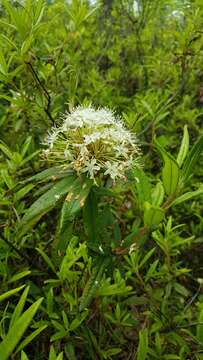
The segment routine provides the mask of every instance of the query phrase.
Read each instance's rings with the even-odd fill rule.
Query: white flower
[[[64,151],[64,155],[65,159],[71,158],[71,152],[67,147]]]
[[[117,155],[117,157],[123,156],[125,159],[128,159],[129,156],[127,147],[126,147],[122,144],[118,144],[120,145],[116,145],[114,148]]]
[[[75,170],[78,174],[85,173],[94,180],[97,175],[102,174],[109,176],[113,179],[125,177],[125,171],[132,167],[133,163],[141,153],[137,144],[136,136],[126,129],[120,118],[115,116],[113,112],[108,109],[98,109],[96,110],[92,107],[78,107],[70,113],[66,113],[63,117],[63,121],[60,127],[54,127],[47,137],[45,143],[48,148],[44,152],[48,160],[65,167],[69,167]]]
[[[86,161],[84,165],[85,165],[85,166],[82,171],[83,172],[88,172],[90,176],[91,179],[93,179],[96,172],[98,172],[100,170],[100,166],[97,165],[96,159],[91,159],[90,161]]]
[[[55,127],[52,128],[52,131],[49,132],[45,140],[44,144],[49,146],[50,149],[52,149],[55,141],[56,141],[57,138],[59,133],[59,129]]]
[[[50,151],[49,147],[48,149],[44,149],[43,152],[44,156],[47,157],[49,155]]]
[[[119,164],[117,163],[112,163],[108,161],[107,161],[105,165],[106,171],[105,170],[104,175],[110,175],[110,176],[113,180],[120,175],[119,172],[119,166],[118,168]]]
[[[89,153],[87,148],[85,144],[82,144],[80,147],[80,159],[84,161],[85,160],[87,159]]]
[[[90,135],[85,135],[84,137],[84,141],[86,145],[87,145],[96,141],[102,138],[102,132],[97,132],[99,131],[95,132]]]

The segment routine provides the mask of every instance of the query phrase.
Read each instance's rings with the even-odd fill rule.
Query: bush
[[[203,340],[202,255],[202,169],[200,165],[203,142],[201,131],[203,97],[202,48],[203,5],[201,1],[133,0],[112,1],[64,0],[34,0],[15,1],[3,0],[0,6],[0,125],[1,129],[0,152],[0,203],[1,207],[0,264],[1,289],[0,296],[0,359],[47,359],[51,360],[70,359],[180,359],[202,359]],[[139,161],[130,166],[119,179],[100,169],[92,180],[86,171],[82,173],[42,155],[45,137],[53,126],[55,131],[62,125],[61,114],[72,112],[78,105],[88,109],[108,108],[112,110],[116,119],[121,118],[132,137],[136,134],[141,150]]]

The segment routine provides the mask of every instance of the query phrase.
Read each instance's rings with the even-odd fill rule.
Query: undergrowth
[[[203,140],[201,130],[203,114],[203,72],[202,68],[203,42],[203,5],[201,0],[186,1],[148,0],[95,1],[77,0],[35,0],[16,1],[2,0],[0,4],[0,182],[0,360],[48,360],[76,359],[199,360],[203,360],[203,293],[202,252],[203,248],[202,227],[202,156]],[[121,118],[131,136],[136,135],[140,149],[139,165],[131,167],[117,179],[110,170],[100,171],[107,163],[102,163],[96,177],[89,173],[69,168],[42,156],[45,147],[43,143],[48,131],[54,126],[55,131],[62,125],[61,114],[73,112],[76,106],[98,109],[107,108],[114,112],[116,119]]]

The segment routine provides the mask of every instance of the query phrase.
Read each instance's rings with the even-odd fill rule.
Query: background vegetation
[[[83,359],[156,359],[203,360],[203,333],[202,252],[203,248],[201,207],[202,177],[201,157],[202,141],[200,132],[203,115],[203,5],[201,0],[186,1],[148,0],[133,1],[129,0],[107,0],[91,2],[79,0],[35,0],[16,1],[2,0],[0,7],[0,172],[0,276],[1,280],[0,299],[0,359],[40,360]],[[124,117],[127,127],[139,137],[143,154],[143,170],[137,171],[127,183],[101,189],[97,217],[94,224],[95,212],[89,213],[87,204],[68,225],[64,234],[58,236],[61,203],[52,203],[45,209],[45,201],[37,211],[40,221],[33,227],[34,223],[22,220],[33,202],[49,189],[62,175],[57,172],[35,177],[34,175],[50,166],[39,158],[43,140],[51,125],[60,123],[60,114],[79,104],[90,105],[108,107]],[[95,234],[95,249],[88,247],[88,240]],[[106,259],[99,251],[99,242],[104,244]]]

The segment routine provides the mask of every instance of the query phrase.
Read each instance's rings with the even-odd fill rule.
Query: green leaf
[[[203,149],[203,135],[202,135],[193,146],[189,152],[183,166],[182,171],[182,179],[183,181],[187,181],[187,180],[192,173],[192,169],[195,164],[199,158],[200,155]]]
[[[7,76],[8,68],[8,66],[5,58],[3,53],[0,51],[0,71],[3,75]]]
[[[45,9],[45,5],[44,0],[38,0],[35,6],[34,13],[34,17],[35,25],[37,25],[41,20]]]
[[[25,338],[19,346],[16,351],[16,353],[23,349],[26,346],[37,336],[45,329],[46,329],[48,325],[43,325],[41,326],[30,334],[30,335]]]
[[[198,324],[197,327],[196,332],[196,336],[199,342],[200,341],[202,344],[203,342],[203,310],[201,310],[199,315],[198,318],[198,322],[202,324]]]
[[[155,248],[151,248],[153,249],[149,250],[149,252],[147,252],[147,253],[139,264],[139,268],[140,270],[143,265],[144,267],[144,265],[153,254],[155,250]]]
[[[21,48],[21,54],[22,56],[26,54],[31,46],[34,38],[33,39],[33,34],[30,34],[25,40],[22,45]]]
[[[10,150],[8,146],[1,141],[0,144],[0,150],[2,150],[2,151],[8,158],[12,159],[13,155],[12,151]]]
[[[18,49],[14,42],[4,34],[0,34],[0,38],[4,40],[2,41],[6,41],[6,44],[11,46],[13,48],[14,46],[15,50],[19,50]]]
[[[159,145],[157,141],[155,141],[155,144],[157,149],[161,154],[164,161],[164,166],[162,172],[163,184],[167,195],[171,195],[174,194],[177,189],[179,183],[180,171],[179,167],[175,159],[163,148]]]
[[[79,327],[86,318],[87,317],[89,312],[88,311],[86,308],[84,311],[78,314],[77,315],[75,319],[71,322],[69,330],[72,331],[73,331]]]
[[[153,120],[155,116],[155,114],[151,107],[146,101],[142,99],[141,102],[143,106],[148,112],[151,116],[152,118]]]
[[[149,178],[147,176],[142,169],[137,168],[133,170],[133,174],[137,179],[137,181],[135,183],[137,191],[138,199],[142,206],[145,201],[151,201],[151,186]],[[133,185],[134,187],[134,182]]]
[[[144,329],[139,332],[139,343],[137,353],[137,360],[145,360],[147,358],[148,350],[148,330],[146,329]]]
[[[68,360],[77,360],[73,343],[69,340],[70,341],[66,342],[65,349],[65,353],[67,356]]]
[[[53,263],[46,253],[41,249],[40,248],[36,248],[36,249],[38,252],[42,257],[47,264],[54,273],[56,273],[56,271],[55,267]]]
[[[30,287],[28,285],[24,290],[24,291],[21,296],[16,307],[15,308],[14,312],[13,312],[9,326],[9,331],[11,328],[18,319],[20,316],[23,310],[27,297],[29,290]]]
[[[87,283],[85,287],[81,298],[80,301],[79,311],[83,311],[90,303],[94,296],[98,288],[103,277],[104,273],[110,262],[110,258],[108,257],[101,256],[99,257],[92,275]]]
[[[163,219],[165,215],[164,211],[162,208],[154,206],[147,202],[145,202],[144,207],[144,224],[150,226],[158,226],[159,224]]]
[[[24,157],[28,150],[28,148],[29,148],[32,141],[32,136],[28,136],[23,144],[21,149],[21,153],[22,157]]]
[[[14,195],[14,202],[18,201],[24,197],[27,193],[33,189],[34,185],[32,184],[28,184],[25,186],[17,192]]]
[[[21,360],[29,360],[25,352],[23,350],[21,353]]]
[[[102,351],[103,357],[105,359],[110,359],[111,357],[116,355],[122,352],[122,349],[120,348],[112,348],[107,350],[103,351],[105,350]]]
[[[13,182],[13,180],[9,174],[7,169],[2,169],[1,172],[1,176],[3,180],[9,189],[11,189],[16,185]]]
[[[24,270],[26,271],[22,271],[18,273],[17,272],[14,276],[13,275],[9,281],[8,279],[8,283],[10,283],[18,281],[20,279],[25,278],[23,277],[27,276],[31,274],[31,271],[29,270]]]
[[[2,294],[1,296],[0,294],[0,301],[6,300],[5,299],[10,297],[11,296],[15,294],[25,287],[25,285],[23,285],[19,287],[8,291],[7,292]]]
[[[151,195],[152,201],[152,205],[156,206],[160,206],[162,204],[164,197],[164,189],[162,183],[159,181],[156,185]]]
[[[49,359],[47,360],[56,360],[56,353],[54,348],[53,345],[51,345],[49,353]]]
[[[50,180],[55,181],[60,178],[62,178],[66,176],[73,175],[73,171],[69,169],[68,170],[64,170],[59,167],[51,167],[25,180],[25,182],[31,181],[35,181],[37,182],[42,181],[46,181]]]
[[[96,219],[97,219],[98,215],[97,197],[95,192],[94,191],[90,191],[89,196],[88,196],[85,204],[83,213],[84,225],[88,235],[88,241],[90,245],[96,242],[97,242],[97,235],[98,235]]]
[[[188,297],[189,295],[189,291],[182,285],[176,282],[174,284],[174,289],[182,296]]]
[[[47,360],[63,360],[63,352],[62,352],[57,356],[53,346],[51,346],[50,349],[49,355],[49,359]]]
[[[86,198],[87,198],[93,183],[92,182],[91,180],[87,179],[84,182],[81,178],[77,178],[71,186],[62,207],[59,225],[59,233],[63,233],[66,229],[69,224],[69,222],[73,219],[75,215],[85,204]]]
[[[41,217],[53,208],[61,199],[65,194],[67,194],[75,179],[75,177],[73,176],[69,176],[59,181],[49,190],[44,194],[28,209],[18,225],[17,230],[17,238],[19,238],[25,234],[27,232],[39,221]]]
[[[177,162],[179,166],[180,167],[181,167],[188,152],[189,146],[189,136],[187,128],[187,125],[185,125],[184,128],[184,132],[182,141],[181,145],[177,158]]]
[[[199,186],[201,187],[195,191],[189,192],[186,193],[182,195],[177,198],[172,202],[172,206],[175,205],[177,205],[183,202],[191,199],[195,197],[203,194],[203,186]]]
[[[153,279],[153,275],[156,273],[156,269],[158,265],[159,261],[158,259],[156,260],[150,265],[149,269],[146,274],[145,277],[145,283],[147,283],[152,277]]]
[[[0,359],[3,360],[7,360],[20,340],[29,325],[33,318],[41,303],[43,299],[44,298],[40,298],[40,299],[33,303],[23,314],[15,323],[11,328],[6,336],[3,340],[0,345]]]
[[[57,356],[56,360],[63,360],[63,353],[62,352]]]

